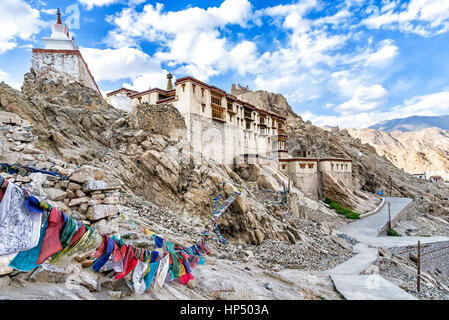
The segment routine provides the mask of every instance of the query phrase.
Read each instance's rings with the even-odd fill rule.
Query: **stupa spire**
[[[57,12],[57,24],[62,24],[61,17],[60,9],[58,7]]]

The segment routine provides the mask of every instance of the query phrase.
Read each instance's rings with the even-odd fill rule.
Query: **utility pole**
[[[418,241],[418,250],[417,267],[417,274],[418,272],[417,279],[417,291],[420,292],[421,292],[421,248],[420,241]]]
[[[389,224],[389,230],[392,230],[391,217],[391,205],[389,201],[388,204],[388,208],[389,216],[389,220],[388,224],[389,222],[388,226]]]
[[[392,180],[391,176],[389,177],[390,183],[390,198],[392,195]]]

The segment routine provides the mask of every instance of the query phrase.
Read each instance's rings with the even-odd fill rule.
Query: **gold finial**
[[[172,82],[173,76],[171,73],[168,73],[167,77],[168,81],[167,87],[167,91],[169,91],[173,90],[173,86]]]

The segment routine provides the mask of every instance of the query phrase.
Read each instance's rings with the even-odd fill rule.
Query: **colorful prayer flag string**
[[[30,271],[38,267],[50,257],[50,263],[58,263],[67,262],[76,256],[83,254],[94,254],[95,259],[91,269],[99,272],[109,261],[116,273],[115,279],[120,279],[132,273],[132,281],[137,293],[141,294],[147,290],[154,279],[155,285],[162,286],[168,271],[173,279],[179,278],[182,284],[187,284],[193,277],[190,271],[198,265],[204,264],[204,254],[210,254],[204,238],[188,248],[166,241],[152,233],[156,248],[162,248],[165,253],[161,254],[156,251],[152,251],[146,248],[136,248],[113,236],[101,235],[96,231],[85,225],[60,212],[46,203],[40,201],[29,193],[26,189],[22,188],[25,198],[25,205],[30,213],[45,213],[47,218],[41,228],[39,243],[38,247],[20,252],[9,265],[17,270],[25,270]],[[151,234],[149,230],[134,222],[138,229]],[[145,273],[152,274],[150,278],[143,277]],[[133,272],[138,265],[138,272]],[[141,285],[144,278],[145,285]]]

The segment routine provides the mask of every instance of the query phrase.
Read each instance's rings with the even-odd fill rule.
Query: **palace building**
[[[132,107],[142,103],[146,103],[157,106],[161,104],[170,103],[176,107],[185,119],[187,130],[187,139],[195,150],[199,151],[204,155],[218,162],[230,165],[238,163],[272,163],[277,166],[279,157],[283,157],[287,153],[285,145],[287,137],[284,131],[285,118],[271,112],[263,110],[243,101],[221,89],[203,82],[192,77],[181,78],[172,83],[173,76],[168,74],[168,80],[167,89],[153,88],[143,92],[135,93],[128,89],[123,88],[107,94],[107,100],[111,103],[119,97],[127,97]]]

